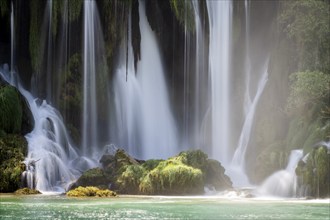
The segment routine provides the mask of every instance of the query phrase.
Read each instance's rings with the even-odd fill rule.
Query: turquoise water
[[[329,200],[272,200],[250,199],[230,199],[215,197],[132,197],[104,198],[68,198],[64,196],[47,196],[43,195],[33,196],[24,196],[0,195],[0,219],[258,219],[262,220],[271,219],[282,219],[286,220],[297,219],[297,220],[310,219],[314,220],[318,219],[323,220],[330,219],[330,213]]]

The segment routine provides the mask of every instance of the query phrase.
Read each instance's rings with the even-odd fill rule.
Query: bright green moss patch
[[[16,191],[15,192],[16,195],[28,195],[41,194],[41,192],[37,190],[28,188],[21,188],[23,189],[19,189]]]
[[[116,193],[112,191],[107,189],[103,190],[96,187],[91,186],[83,187],[79,187],[73,190],[68,191],[66,194],[67,196],[72,197],[114,197],[118,195]]]

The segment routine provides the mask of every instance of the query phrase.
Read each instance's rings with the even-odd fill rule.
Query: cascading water
[[[49,191],[65,192],[71,183],[78,178],[82,171],[98,165],[96,162],[83,157],[79,157],[78,153],[72,145],[67,131],[60,115],[57,111],[45,101],[41,101],[33,96],[21,86],[19,79],[17,78],[17,87],[21,93],[27,100],[34,118],[35,124],[33,131],[25,136],[28,142],[28,154],[25,161],[28,170],[24,173],[28,186],[28,187],[37,189],[44,192]],[[7,67],[5,67],[0,69],[0,76],[9,83],[11,82],[11,77]]]
[[[230,147],[229,144],[230,117],[229,112],[229,99],[230,73],[231,53],[232,17],[232,1],[207,1],[207,6],[209,18],[210,33],[209,54],[209,71],[211,94],[212,130],[212,157],[219,159],[225,165],[227,164],[230,157],[229,152]]]
[[[114,81],[115,93],[116,111],[117,127],[118,133],[123,136],[118,141],[118,145],[126,145],[133,155],[138,156],[145,159],[150,158],[165,158],[175,154],[178,147],[178,143],[176,135],[177,129],[171,112],[160,54],[155,35],[151,29],[147,20],[144,2],[139,0],[140,33],[141,31],[141,60],[138,62],[136,74],[134,70],[131,37],[129,37],[128,48],[127,83],[126,80],[126,55],[122,52]],[[121,48],[125,48],[126,45]]]
[[[245,82],[245,87],[244,106],[244,112],[245,116],[248,114],[250,107],[252,103],[250,93],[250,87],[251,63],[250,56],[251,58],[250,49],[250,4],[249,0],[245,0],[245,5],[244,3],[245,9],[245,68],[246,72],[245,77],[246,77]]]
[[[192,115],[193,121],[193,127],[192,134],[193,138],[191,141],[197,146],[204,146],[203,133],[202,125],[202,121],[203,115],[205,111],[205,103],[207,103],[207,96],[205,90],[207,87],[207,81],[204,73],[207,72],[207,58],[205,40],[205,31],[204,29],[200,11],[199,2],[198,0],[191,1],[195,17],[195,62],[195,74],[193,78],[194,82],[193,81],[194,90],[193,117]]]
[[[98,84],[98,78],[102,73],[101,68],[106,65],[104,62],[104,42],[97,6],[95,0],[84,1],[84,20],[83,25],[84,31],[83,54],[84,54],[83,63],[83,108],[82,131],[82,150],[85,155],[97,154],[98,148],[100,147],[98,142],[99,138],[98,113],[98,106],[97,87],[102,86]]]
[[[303,150],[293,150],[291,152],[288,164],[285,170],[281,170],[276,172],[270,176],[263,182],[261,186],[256,189],[256,194],[264,196],[265,195],[271,196],[290,197],[295,196],[297,191],[297,179],[296,175],[295,170],[299,161],[303,156]]]
[[[251,104],[248,109],[243,126],[241,134],[239,139],[238,146],[234,154],[231,165],[228,168],[228,173],[234,182],[234,186],[248,186],[249,182],[247,177],[245,173],[245,157],[250,138],[254,121],[254,117],[256,110],[258,102],[262,94],[268,80],[268,58],[263,69],[263,74],[259,80],[257,92]]]

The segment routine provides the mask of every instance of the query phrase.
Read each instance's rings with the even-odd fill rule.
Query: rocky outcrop
[[[86,171],[77,181],[72,188],[80,186],[97,186],[105,189],[109,188],[123,194],[174,195],[203,194],[205,185],[211,185],[217,190],[226,190],[232,188],[232,184],[228,176],[224,174],[225,170],[218,161],[209,159],[206,154],[199,150],[182,152],[176,156],[165,160],[153,160],[141,161],[134,158],[129,155],[122,149],[118,149],[110,153],[105,154],[101,159],[102,168],[96,168]]]

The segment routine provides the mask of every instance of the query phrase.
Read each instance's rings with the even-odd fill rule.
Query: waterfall
[[[245,5],[244,3],[245,9],[245,72],[246,70],[245,78],[246,76],[245,83],[245,87],[244,106],[244,112],[245,116],[247,115],[252,102],[251,101],[250,90],[251,66],[251,62],[250,55],[251,57],[250,50],[250,4],[249,0],[245,0]]]
[[[18,76],[15,76],[17,80],[17,87],[21,93],[27,100],[33,116],[35,123],[33,131],[25,136],[28,143],[28,154],[25,160],[27,170],[24,174],[27,178],[27,183],[29,187],[37,189],[44,192],[49,191],[65,192],[68,188],[70,184],[78,178],[81,172],[89,168],[97,166],[97,162],[89,160],[88,158],[80,157],[77,151],[71,142],[70,138],[60,115],[58,111],[46,102],[38,99],[22,87]],[[0,68],[0,76],[9,83],[11,82],[11,77],[7,67]]]
[[[154,158],[165,158],[175,154],[178,146],[177,135],[177,131],[170,107],[169,100],[159,48],[154,34],[147,20],[144,2],[139,0],[139,9],[141,40],[141,59],[137,64],[137,71],[134,70],[131,37],[129,37],[128,45],[128,74],[126,83],[126,53],[122,51],[119,61],[114,82],[116,110],[115,115],[117,122],[116,130],[120,136],[117,145],[127,145],[128,150],[134,155],[145,159]],[[126,50],[124,45],[122,49]]]
[[[276,172],[270,176],[263,182],[261,186],[256,189],[256,194],[261,195],[277,196],[284,197],[291,197],[296,195],[297,189],[297,178],[295,172],[295,170],[300,159],[302,158],[303,154],[303,150],[292,150],[290,156],[288,164],[285,170],[281,170]]]
[[[195,74],[193,80],[194,91],[193,116],[193,127],[192,134],[193,138],[192,142],[197,146],[203,146],[204,142],[202,132],[202,125],[201,127],[203,115],[205,111],[205,103],[207,102],[207,98],[205,90],[207,86],[205,78],[205,73],[207,69],[207,58],[204,31],[205,31],[203,25],[200,13],[199,2],[198,0],[193,0],[192,4],[195,17],[195,55]]]
[[[102,74],[102,69],[106,65],[104,59],[104,42],[97,6],[95,0],[84,1],[84,18],[83,26],[84,30],[83,51],[84,56],[83,59],[83,103],[82,134],[82,150],[85,155],[91,155],[91,153],[96,153],[99,146],[98,106],[98,99],[99,99],[97,91],[101,86],[99,83],[107,83],[103,80],[102,82],[98,80]]]
[[[232,1],[207,1],[207,6],[209,18],[210,33],[209,52],[209,71],[211,94],[212,130],[212,157],[219,159],[224,164],[228,164],[229,153],[230,145],[229,147],[230,114],[229,103],[230,75],[231,51],[232,25]]]
[[[268,80],[268,58],[263,69],[263,73],[258,83],[257,90],[256,94],[251,104],[247,110],[247,114],[245,118],[241,133],[239,139],[238,146],[234,154],[231,165],[228,170],[228,174],[229,174],[233,181],[235,186],[248,186],[249,182],[246,176],[245,171],[245,157],[250,138],[251,137],[252,127],[254,122],[254,118],[258,102],[262,94]]]

